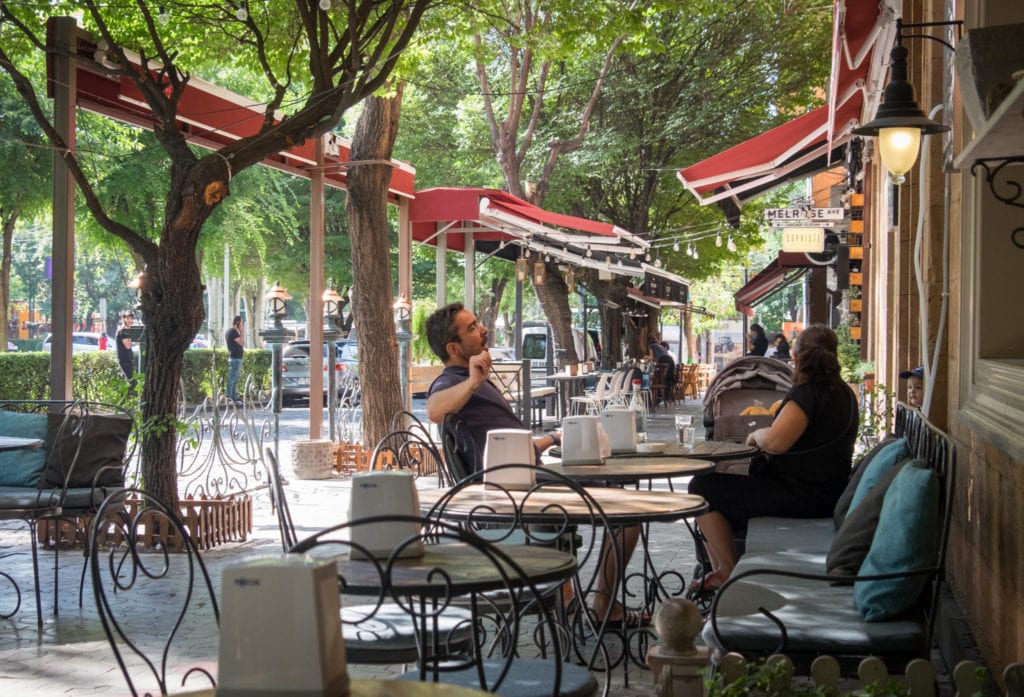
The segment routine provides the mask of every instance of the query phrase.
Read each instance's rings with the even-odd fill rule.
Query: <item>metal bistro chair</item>
[[[533,659],[519,658],[517,648],[521,636],[557,636],[555,617],[542,603],[542,592],[524,569],[530,562],[515,559],[508,548],[490,542],[466,530],[436,520],[409,516],[377,516],[334,526],[299,542],[291,552],[335,558],[357,549],[370,558],[370,553],[351,541],[354,527],[384,523],[407,523],[421,531],[398,544],[387,557],[359,565],[361,570],[346,578],[343,564],[339,579],[343,593],[347,585],[380,589],[379,604],[387,600],[401,607],[420,628],[422,652],[418,669],[397,677],[406,680],[426,680],[476,688],[507,697],[536,695],[540,697],[583,696],[596,689],[596,683],[586,670],[565,663],[560,642],[551,642],[546,656]],[[467,623],[473,640],[463,649],[452,645],[451,636],[434,626],[439,617],[450,612],[457,598],[471,609],[472,620]],[[487,600],[487,594],[499,590],[516,601],[497,611]],[[420,559],[405,560],[400,558],[412,545],[424,543],[428,554]],[[586,689],[566,692],[566,684],[574,682],[573,673],[587,676]],[[417,595],[409,597],[410,584],[416,588]],[[451,563],[441,564],[441,557],[454,559]],[[522,609],[526,606],[533,608],[529,614]]]
[[[349,663],[376,665],[415,663],[419,656],[419,639],[416,626],[403,607],[392,603],[343,605],[341,613],[343,638],[346,646],[346,659]],[[287,553],[295,547],[298,541],[279,470],[278,462],[271,449],[267,447],[265,467],[268,477],[272,505],[276,511],[282,543],[282,550]],[[438,631],[447,633],[453,646],[469,646],[471,639],[471,612],[455,607],[446,610],[437,620]]]
[[[214,685],[219,621],[219,608],[210,575],[195,544],[176,513],[155,497],[136,489],[125,489],[109,495],[99,507],[93,520],[89,548],[90,569],[95,601],[104,632],[132,695],[168,695],[171,681],[184,683],[199,672]],[[209,647],[211,660],[188,666],[176,666],[173,657],[184,651],[195,652],[197,644]]]
[[[418,478],[427,475],[437,475],[439,487],[450,483],[441,453],[431,439],[420,429],[415,430],[395,430],[382,437],[373,450],[370,460],[370,468],[374,470],[383,469],[394,469],[410,471]]]
[[[516,471],[537,474],[535,483],[524,490],[510,489],[489,481],[484,489],[484,472],[473,473],[443,493],[426,515],[433,520],[457,521],[463,528],[495,544],[524,544],[556,548],[575,554],[581,572],[572,579],[571,599],[567,601],[561,584],[552,584],[542,589],[544,604],[552,607],[563,622],[560,635],[550,640],[567,641],[565,652],[573,654],[586,669],[576,665],[564,667],[562,697],[584,695],[593,690],[591,670],[604,672],[604,695],[608,689],[610,672],[624,657],[628,631],[610,619],[615,597],[619,596],[621,579],[609,580],[607,591],[611,597],[603,617],[589,609],[590,602],[598,592],[598,578],[609,563],[613,569],[622,569],[618,546],[609,542],[616,536],[601,507],[585,488],[567,477],[529,464],[510,464],[494,468],[489,472],[506,474]],[[529,663],[516,664],[517,687],[508,689],[508,694],[531,696]],[[490,593],[488,600],[492,607],[500,608],[509,600]],[[609,650],[613,637],[623,649],[622,655],[612,656]],[[534,635],[534,649],[544,655],[544,637]],[[460,685],[471,686],[471,680],[462,675],[457,681]],[[535,605],[521,605],[523,612],[535,611]]]

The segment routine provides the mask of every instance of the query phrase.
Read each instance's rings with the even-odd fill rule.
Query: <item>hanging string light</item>
[[[661,268],[662,264],[662,262],[660,258],[655,260],[654,265],[657,268]]]
[[[729,252],[735,253],[738,250],[731,234],[728,239],[727,248]]]
[[[589,244],[588,243],[586,250],[586,255],[589,259],[593,256],[593,252]]]
[[[163,5],[158,6],[158,11],[157,20],[161,25],[166,26],[170,20],[170,16],[166,9]]]
[[[235,15],[238,20],[243,22],[247,20],[249,16],[245,0],[241,2],[236,10]]]
[[[721,232],[719,231],[717,234],[715,243],[717,247],[721,248],[723,244]]]
[[[323,11],[328,11],[331,7],[331,0],[319,0],[319,8]]]
[[[694,247],[692,256],[695,260],[699,259],[699,255],[698,250],[696,247]]]
[[[518,282],[523,282],[526,280],[528,273],[528,269],[527,260],[523,253],[523,249],[520,247],[520,255],[516,262],[516,278]]]
[[[674,252],[679,252],[680,250],[680,246],[678,240],[677,240],[673,242],[673,247],[672,247]]]

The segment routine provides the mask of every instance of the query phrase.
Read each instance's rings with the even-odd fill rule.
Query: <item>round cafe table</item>
[[[602,465],[565,465],[556,461],[545,463],[538,471],[538,477],[543,478],[545,470],[562,475],[583,485],[603,483],[614,484],[636,484],[642,480],[663,479],[690,476],[714,470],[714,462],[681,457],[660,457],[656,459],[649,459],[645,456],[635,456],[609,459]]]
[[[735,459],[740,459],[752,456],[757,452],[757,448],[743,444],[724,441],[700,441],[691,446],[685,446],[674,441],[668,441],[664,450],[660,452],[642,453],[613,453],[610,457],[616,461],[640,461],[651,458],[688,458],[713,462]]]

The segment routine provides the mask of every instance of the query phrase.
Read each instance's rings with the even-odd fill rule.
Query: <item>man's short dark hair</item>
[[[241,323],[243,319],[241,315],[237,315],[233,318],[232,322],[232,326],[236,326],[240,323]]]
[[[455,302],[438,309],[426,319],[426,332],[428,343],[436,355],[444,362],[448,361],[447,344],[457,337],[455,322],[456,315],[465,308],[463,303]]]

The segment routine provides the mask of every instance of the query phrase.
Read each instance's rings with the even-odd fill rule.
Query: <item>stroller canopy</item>
[[[758,356],[748,356],[737,359],[725,366],[710,383],[704,398],[704,412],[705,420],[714,418],[716,411],[715,407],[723,393],[734,390],[773,390],[783,393],[788,392],[792,385],[791,377],[792,367],[786,363],[777,359]]]

